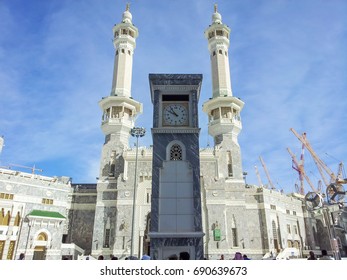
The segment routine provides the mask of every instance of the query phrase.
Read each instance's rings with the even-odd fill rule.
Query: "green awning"
[[[33,210],[27,215],[30,216],[43,217],[50,218],[63,219],[67,219],[63,215],[58,212],[51,211],[37,210]]]

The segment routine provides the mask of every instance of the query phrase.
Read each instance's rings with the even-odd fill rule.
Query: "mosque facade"
[[[132,23],[132,15],[127,7],[120,22],[113,27],[115,53],[113,78],[111,92],[98,102],[102,112],[101,128],[105,138],[101,151],[99,176],[96,184],[74,184],[66,177],[49,177],[0,168],[0,259],[17,259],[20,253],[24,253],[27,259],[76,259],[85,256],[95,257],[102,255],[108,258],[113,255],[123,259],[131,255],[138,257],[154,254],[151,244],[153,213],[158,214],[153,204],[153,181],[158,182],[158,172],[153,173],[153,162],[158,157],[154,145],[147,147],[130,147],[129,143],[134,134],[135,120],[142,111],[142,104],[134,99],[131,94],[133,56],[139,31]],[[298,193],[286,194],[278,190],[247,184],[242,166],[242,151],[237,139],[242,130],[241,112],[245,104],[240,98],[235,97],[232,90],[229,63],[230,28],[223,23],[221,14],[215,8],[210,26],[204,31],[211,62],[212,88],[210,98],[203,101],[203,111],[208,117],[208,131],[215,141],[211,147],[198,148],[200,200],[203,257],[207,259],[217,259],[223,254],[227,260],[238,251],[253,259],[277,257],[282,258],[307,256],[310,249],[318,253],[322,248],[332,252],[331,237],[332,229],[338,247],[342,255],[346,254],[346,219],[340,218],[336,222],[333,215],[328,218],[323,210],[308,211],[305,206],[304,197]],[[159,110],[156,116],[160,122],[168,122],[168,127],[160,132],[170,136],[177,126]],[[179,90],[183,92],[194,90],[191,84],[177,85],[164,82],[165,90]],[[185,150],[191,148],[180,135],[174,139]],[[191,130],[186,122],[179,125],[183,134]],[[173,160],[184,160],[184,156],[175,154]],[[330,213],[338,212],[337,207],[331,206]],[[157,86],[156,91],[164,90]],[[152,98],[149,90],[148,98]],[[340,226],[331,228],[335,224]]]

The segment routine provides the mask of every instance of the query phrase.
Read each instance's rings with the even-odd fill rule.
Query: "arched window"
[[[175,144],[171,146],[170,153],[170,160],[182,160],[182,149],[180,145],[176,144]]]
[[[292,248],[293,246],[293,242],[290,240],[288,240],[287,243],[288,244],[288,248]]]
[[[16,217],[15,216],[14,226],[19,226],[20,224],[21,216],[20,218],[20,213],[18,210]]]
[[[0,212],[0,224],[1,226],[5,215],[4,214],[4,208],[2,208]]]
[[[236,225],[236,220],[234,215],[233,214],[231,221],[231,231],[232,245],[233,247],[237,247],[239,246],[238,237],[238,233]]]
[[[42,232],[37,236],[37,240],[40,241],[47,241],[48,239],[47,235],[43,232]]]
[[[181,141],[175,140],[171,142],[166,146],[166,160],[169,161],[185,161],[186,159],[186,148],[184,144]]]
[[[5,216],[4,208],[3,208],[0,215],[0,225],[8,226],[10,222],[11,216],[10,211],[8,210],[6,215]]]
[[[272,221],[272,225],[273,237],[275,239],[277,239],[277,232],[276,225],[275,221]]]

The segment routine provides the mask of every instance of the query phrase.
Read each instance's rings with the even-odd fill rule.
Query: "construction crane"
[[[260,161],[263,167],[268,180],[269,186],[270,184],[271,189],[276,189],[271,179],[268,171],[264,161],[260,155],[259,157]]]
[[[332,183],[343,184],[347,183],[347,179],[343,179],[340,177],[336,176],[334,172],[320,159],[308,141],[306,137],[306,133],[302,133],[304,134],[302,136],[297,133],[293,128],[290,129],[294,134],[302,143],[310,153],[321,175],[324,182],[327,187]],[[329,181],[323,171],[324,171],[330,176]]]
[[[346,193],[344,190],[343,184],[347,184],[347,178],[343,179],[339,176],[342,176],[342,171],[339,170],[337,175],[320,159],[311,146],[306,137],[306,132],[301,137],[292,127],[291,130],[294,134],[302,143],[309,152],[314,160],[317,167],[327,188],[326,189],[327,202],[330,204],[338,204],[340,209],[344,207],[343,201],[345,197]],[[334,249],[333,243],[336,239],[336,234],[334,229],[334,225],[331,225],[330,220],[330,213],[333,218],[333,216],[328,207],[324,207],[323,199],[318,192],[310,192],[305,196],[305,200],[307,208],[311,210],[323,208],[323,216],[326,223],[328,227],[328,233],[332,250],[336,260],[342,259],[338,251]],[[330,182],[326,177],[325,171],[329,175]]]
[[[256,174],[259,184],[259,186],[262,187],[264,186],[261,179],[258,168],[259,167],[255,166],[254,165]]]
[[[339,178],[343,178],[343,176],[346,177],[346,175],[344,171],[344,166],[342,162],[340,162],[338,168],[337,177]]]
[[[299,174],[300,184],[299,193],[303,195],[305,195],[304,184],[304,177],[314,193],[320,193],[319,192],[314,186],[312,182],[309,178],[305,172],[303,163],[301,162],[299,163],[296,158],[295,154],[288,148],[287,149],[292,158],[293,169],[295,169]]]
[[[25,166],[21,165],[13,164],[9,164],[10,167],[13,166],[21,168],[30,169],[32,172],[32,174],[35,174],[35,171],[43,172],[43,170],[35,167],[35,165],[32,167]]]
[[[295,156],[288,147],[287,149],[290,154],[292,158],[292,168],[298,172],[299,176],[300,184],[299,189],[299,193],[303,195],[305,194],[304,185],[304,149],[305,147],[303,143],[302,146],[300,158],[300,161],[298,162]]]
[[[327,187],[326,191],[328,203],[339,203],[343,201],[345,197],[346,193],[344,190],[343,184],[347,184],[347,178],[342,179],[342,165],[341,163],[337,175],[320,159],[308,141],[306,137],[306,132],[301,137],[292,127],[291,130],[298,139],[302,142],[305,147],[310,153],[314,161],[323,180],[326,187]],[[326,178],[328,174],[329,178]]]

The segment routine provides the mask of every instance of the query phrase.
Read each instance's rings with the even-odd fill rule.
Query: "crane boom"
[[[258,166],[253,166],[255,167],[255,171],[257,176],[260,187],[264,186],[263,185],[259,172],[258,168],[256,167]]]
[[[266,174],[268,181],[271,187],[271,189],[276,189],[271,179],[268,171],[264,161],[263,160],[261,156],[259,156],[259,158]]]
[[[35,174],[35,171],[43,172],[43,170],[35,167],[35,165],[32,167],[25,166],[16,164],[9,164],[10,166],[14,166],[22,168],[29,169],[32,171],[32,174]]]
[[[299,172],[299,176],[306,179],[306,180],[310,186],[313,191],[313,192],[318,193],[318,192],[309,178],[305,172],[303,164],[299,164],[294,153],[288,148],[287,149],[292,158],[293,164],[294,164],[293,168]],[[300,190],[300,194],[305,195],[303,180],[302,182],[300,178],[301,183]]]

